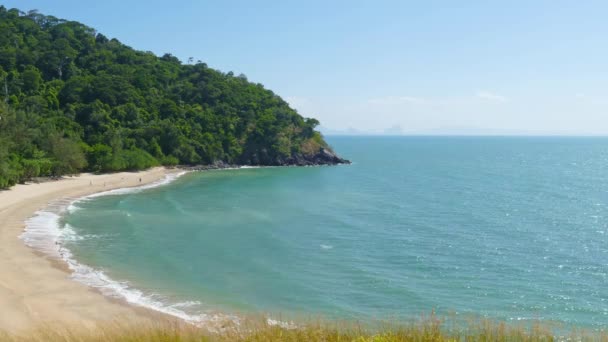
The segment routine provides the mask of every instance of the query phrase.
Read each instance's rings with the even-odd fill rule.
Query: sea
[[[604,330],[608,322],[608,137],[328,137],[327,139],[338,154],[352,161],[351,165],[312,167],[264,167],[180,173],[158,183],[135,189],[120,189],[57,204],[29,219],[23,238],[29,245],[45,245],[70,265],[73,278],[114,297],[202,324],[251,314],[268,316],[269,322],[292,322],[305,318],[363,322],[408,321],[433,314],[465,320],[471,317],[510,322],[537,322]]]

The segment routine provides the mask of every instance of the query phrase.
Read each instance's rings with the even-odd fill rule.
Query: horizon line
[[[586,137],[591,138],[595,137],[600,138],[608,138],[608,133],[602,134],[448,134],[450,133],[444,134],[393,134],[371,133],[354,134],[330,133],[328,134],[320,132],[327,137],[335,136],[356,137],[536,137],[540,138],[563,137],[582,138]]]

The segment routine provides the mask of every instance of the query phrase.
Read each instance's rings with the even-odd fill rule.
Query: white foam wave
[[[64,242],[71,242],[87,240],[94,239],[101,237],[101,235],[91,234],[80,235],[76,232],[72,226],[66,223],[61,229],[61,234],[59,238],[59,243]]]
[[[48,211],[37,211],[34,216],[29,219],[25,222],[26,227],[20,238],[24,241],[26,245],[53,257],[60,257],[59,252],[59,240],[62,233],[59,222],[60,220],[60,215],[56,213]]]
[[[330,245],[321,244],[320,246],[321,248],[326,250],[333,249],[333,247],[334,246]]]
[[[85,237],[77,234],[74,230],[72,226],[68,224],[65,224],[63,228],[61,230],[60,241],[69,241],[71,242],[76,241],[80,241],[85,239]]]
[[[70,203],[66,209],[68,213],[73,213],[81,209],[81,207],[76,206],[73,201],[72,203]]]
[[[171,307],[178,308],[186,308],[190,307],[199,306],[202,304],[200,301],[184,301],[186,302],[181,302],[171,305]]]

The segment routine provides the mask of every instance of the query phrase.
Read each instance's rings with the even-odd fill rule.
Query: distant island
[[[86,171],[95,172],[109,172],[144,169],[156,166],[227,164],[240,165],[315,165],[349,163],[334,153],[316,128],[319,123],[316,119],[302,117],[280,97],[260,84],[249,82],[245,76],[217,71],[202,62],[190,60],[185,64],[169,53],[159,57],[150,52],[137,51],[80,23],[43,15],[35,11],[24,12],[0,6],[0,189],[37,177],[58,176]]]

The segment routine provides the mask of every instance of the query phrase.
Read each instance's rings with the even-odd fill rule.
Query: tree
[[[81,147],[76,142],[66,138],[60,137],[51,137],[51,150],[55,163],[53,169],[53,174],[57,176],[64,174],[76,174],[87,165],[85,157]]]
[[[36,93],[39,89],[40,85],[42,82],[42,75],[40,71],[34,66],[28,66],[23,72],[21,76],[23,84],[23,89],[26,93],[31,94]]]
[[[8,73],[1,68],[3,67],[0,67],[0,81],[1,81],[3,85],[4,97],[4,102],[7,103],[9,98],[8,85],[8,81],[7,76],[8,78]]]

